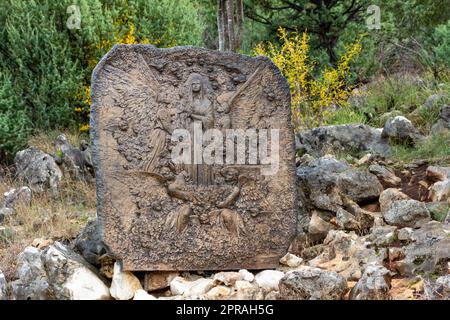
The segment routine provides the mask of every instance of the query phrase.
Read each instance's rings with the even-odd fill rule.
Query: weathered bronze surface
[[[149,45],[117,45],[103,58],[94,71],[92,82],[91,133],[93,141],[93,154],[97,185],[98,214],[105,243],[116,257],[122,260],[125,270],[199,270],[258,269],[276,267],[280,257],[285,254],[296,229],[295,159],[293,130],[290,121],[290,97],[287,83],[278,70],[267,58],[257,58],[190,47],[159,49]],[[214,128],[226,133],[226,129],[280,129],[279,170],[275,175],[261,175],[261,164],[174,164],[171,158],[174,142],[170,139],[174,129],[183,128],[191,132],[195,123],[203,131]]]

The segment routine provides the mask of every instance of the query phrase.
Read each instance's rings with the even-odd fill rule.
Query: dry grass
[[[85,225],[89,219],[95,216],[96,201],[95,186],[82,181],[75,181],[66,176],[61,181],[58,196],[52,196],[50,192],[40,193],[33,193],[32,201],[30,206],[17,206],[15,214],[7,218],[0,226],[0,268],[8,280],[14,279],[17,255],[27,246],[31,245],[35,238],[58,240],[72,240]],[[0,203],[3,193],[13,188],[21,187],[10,177],[6,177],[0,185]],[[39,140],[34,140],[39,148],[44,149],[46,143]]]
[[[19,254],[28,244],[24,242],[19,242],[12,244],[7,248],[0,248],[0,269],[5,276],[7,281],[12,280],[15,276],[17,265],[17,257]]]
[[[81,133],[76,131],[67,130],[62,132],[60,131],[40,132],[32,136],[28,141],[28,145],[35,147],[43,151],[43,152],[50,153],[55,151],[53,144],[58,135],[62,133],[65,134],[70,143],[75,147],[79,147],[81,140],[89,140],[89,136],[85,133]]]

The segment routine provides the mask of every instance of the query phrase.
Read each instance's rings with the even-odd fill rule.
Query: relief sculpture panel
[[[290,120],[290,99],[288,84],[275,66],[265,57],[252,58],[242,55],[189,47],[158,49],[149,45],[117,45],[103,58],[94,71],[92,82],[91,134],[93,141],[93,155],[97,181],[98,216],[101,223],[104,242],[115,256],[122,261],[126,270],[199,270],[258,269],[276,267],[280,257],[284,255],[296,231],[296,205],[294,136]]]

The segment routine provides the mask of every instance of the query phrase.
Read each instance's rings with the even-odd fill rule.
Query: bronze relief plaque
[[[101,61],[94,70],[92,81],[91,135],[93,142],[93,157],[96,174],[98,213],[104,242],[116,257],[123,261],[124,269],[133,271],[258,269],[276,267],[281,256],[285,254],[296,231],[297,208],[296,193],[294,136],[290,118],[290,102],[289,87],[277,68],[266,57],[253,58],[239,54],[218,52],[200,48],[182,47],[158,49],[150,45],[116,45]]]

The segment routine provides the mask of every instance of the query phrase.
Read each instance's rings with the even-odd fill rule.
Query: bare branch
[[[290,6],[291,9],[294,9],[299,11],[303,11],[304,9],[304,7],[300,6],[300,5],[288,0],[280,0],[284,3]]]

